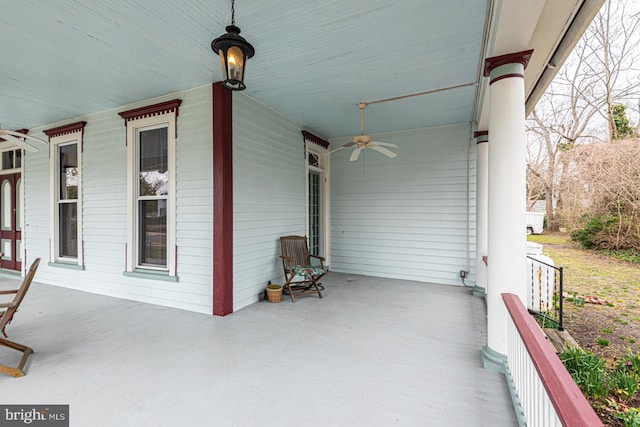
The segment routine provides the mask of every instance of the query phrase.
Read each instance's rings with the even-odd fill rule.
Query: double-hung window
[[[82,221],[82,154],[83,132],[86,122],[78,122],[44,131],[49,137],[50,147],[50,169],[51,173],[50,184],[50,207],[51,217],[50,224],[51,236],[50,259],[52,263],[56,263],[83,266]]]
[[[126,271],[135,273],[164,274],[176,277],[175,214],[175,171],[176,121],[180,99],[169,102],[120,113],[126,121],[127,131],[128,173],[128,204],[127,262]]]

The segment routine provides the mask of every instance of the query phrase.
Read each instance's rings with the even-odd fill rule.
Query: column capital
[[[488,142],[489,138],[489,132],[487,131],[478,131],[474,132],[473,137],[477,140],[477,144]]]
[[[525,69],[533,53],[533,49],[530,50],[527,50],[503,55],[487,58],[485,60],[484,73],[484,77],[489,77],[492,70],[503,65],[512,64],[521,64]]]

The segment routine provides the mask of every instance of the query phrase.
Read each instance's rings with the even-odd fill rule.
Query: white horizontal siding
[[[29,153],[25,161],[25,240],[28,260],[38,257],[43,259],[36,278],[41,282],[123,298],[207,313],[212,313],[212,130],[211,86],[207,86],[148,100],[107,111],[73,118],[67,121],[51,124],[35,130],[35,135],[45,138],[41,130],[80,120],[87,121],[84,134],[83,169],[83,236],[85,251],[85,270],[72,270],[48,266],[49,254],[49,163],[48,152]],[[169,100],[175,98],[182,99],[177,122],[176,161],[176,235],[179,282],[174,282],[123,276],[125,270],[127,157],[125,126],[117,112]]]
[[[304,235],[305,223],[305,169],[304,146],[300,127],[271,109],[243,94],[233,93],[233,117],[234,245],[234,311],[256,301],[270,279],[274,283],[282,280],[283,274],[279,257],[280,251],[279,236],[294,234]]]
[[[339,150],[332,155],[331,171],[331,268],[336,271],[436,283],[460,285],[459,270],[468,270],[475,255],[475,224],[469,221],[469,215],[475,205],[475,187],[473,154],[470,150],[470,129],[468,125],[452,126],[391,133],[377,136],[373,139],[398,144],[396,159],[390,159],[371,150],[365,150],[357,162],[347,161],[352,149]],[[349,140],[339,139],[331,142],[333,146],[339,146]]]

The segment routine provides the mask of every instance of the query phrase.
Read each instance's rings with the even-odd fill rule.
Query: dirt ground
[[[618,260],[590,251],[579,249],[572,244],[567,235],[541,235],[529,239],[543,244],[543,252],[552,258],[556,266],[562,266],[564,271],[564,327],[578,343],[583,348],[604,357],[611,366],[630,351],[635,354],[640,353],[640,265]],[[606,426],[623,426],[623,422],[616,418],[606,399],[591,402]],[[629,407],[640,407],[640,397],[636,396],[632,401],[623,404]]]
[[[557,266],[562,266],[564,270],[564,294],[569,297],[564,299],[564,327],[582,347],[611,360],[625,356],[629,350],[635,353],[640,352],[640,265],[618,260],[592,252],[575,248],[565,235],[562,240],[554,239],[543,243],[543,251],[551,257]],[[589,303],[590,299],[603,304]],[[587,301],[582,305],[581,298]]]

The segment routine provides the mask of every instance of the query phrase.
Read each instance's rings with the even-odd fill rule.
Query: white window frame
[[[309,215],[309,171],[315,171],[320,173],[321,185],[320,194],[322,209],[320,215],[323,229],[321,239],[321,256],[325,257],[325,266],[330,265],[330,192],[330,161],[329,150],[313,143],[306,143],[305,154],[305,234],[308,234],[310,226]],[[319,168],[309,164],[309,153],[317,154],[319,162]]]
[[[51,137],[49,145],[50,149],[50,222],[50,261],[53,263],[84,265],[83,236],[83,178],[82,159],[83,131],[81,129],[73,132]],[[59,225],[59,191],[60,185],[59,162],[59,147],[76,143],[78,170],[78,193],[76,201],[77,207],[77,258],[65,256],[61,256],[59,252],[59,234],[60,230]]]
[[[127,241],[126,272],[165,272],[172,277],[177,276],[176,265],[176,225],[175,216],[176,198],[175,194],[176,182],[176,122],[177,114],[174,111],[130,120],[126,122],[127,130]],[[166,267],[143,265],[139,265],[138,194],[138,157],[139,135],[141,131],[156,129],[167,127],[167,157],[169,178],[167,200],[167,254]]]

